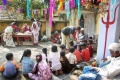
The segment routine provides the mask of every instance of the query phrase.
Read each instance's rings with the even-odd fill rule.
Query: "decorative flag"
[[[7,0],[2,0],[3,4],[6,5],[7,4]]]
[[[116,0],[111,0],[110,9],[110,14],[111,12],[110,16],[111,16],[113,20],[114,16],[114,12],[113,9],[114,11],[114,6],[116,2]]]
[[[12,2],[12,0],[9,1]]]
[[[60,0],[58,8],[58,12],[59,14],[62,9],[63,11],[63,0]]]
[[[69,5],[70,9],[74,8],[74,0],[69,0]]]
[[[69,18],[70,12],[69,1],[66,1],[65,3],[65,7],[67,19]]]
[[[78,0],[74,0],[76,1],[74,3],[75,7],[78,6]]]
[[[80,9],[80,0],[78,0],[78,17],[80,20],[80,14],[81,16]]]
[[[54,5],[53,0],[50,0],[50,6],[49,11],[50,9],[49,18],[49,23],[51,28],[52,26],[52,22],[53,10],[53,5],[54,7],[53,3]]]
[[[30,18],[30,0],[26,0],[27,4],[27,18]]]
[[[97,0],[97,2],[100,2],[102,0]]]
[[[0,6],[0,10],[4,9],[3,8],[1,4]]]
[[[82,1],[80,2],[82,6],[84,5],[85,1],[84,0],[80,0]]]

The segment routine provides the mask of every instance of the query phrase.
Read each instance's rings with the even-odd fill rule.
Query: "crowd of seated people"
[[[52,73],[56,75],[57,77],[57,75],[65,73],[66,74],[70,73],[72,69],[76,67],[76,65],[82,61],[84,62],[88,62],[89,61],[91,56],[90,55],[89,46],[88,48],[87,44],[83,43],[79,46],[81,46],[81,50],[78,50],[76,45],[71,44],[72,42],[71,43],[70,49],[66,49],[64,45],[61,45],[60,48],[62,50],[58,51],[58,47],[55,45],[54,44],[51,48],[51,52],[47,52],[47,48],[44,48],[42,49],[43,53],[38,53],[40,54],[36,55],[36,64],[31,58],[31,50],[27,49],[24,51],[22,56],[20,62],[22,66],[22,75],[29,78],[33,80],[39,80],[37,79],[44,80],[50,80],[52,76]],[[87,79],[86,78],[86,70],[89,70],[88,73],[92,71],[91,70],[96,74],[99,73],[101,79],[103,76],[107,76],[104,78],[112,78],[117,75],[118,75],[120,67],[119,69],[120,64],[119,66],[120,47],[118,43],[114,43],[109,46],[109,49],[111,53],[111,57],[106,58],[108,59],[103,59],[102,58],[103,62],[99,67],[100,68],[88,66],[83,69],[83,74],[79,76],[79,80]],[[3,63],[0,67],[0,71],[5,78],[10,79],[14,78],[18,75],[19,71],[19,67],[17,63],[14,60],[14,55],[11,53],[7,53],[6,56],[7,61]],[[104,69],[104,67],[107,71],[107,74],[105,74]],[[97,75],[96,75],[92,78],[96,78]],[[89,75],[88,76],[89,78]]]

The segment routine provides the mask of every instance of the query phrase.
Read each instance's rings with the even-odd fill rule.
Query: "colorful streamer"
[[[113,20],[114,17],[114,6],[116,2],[116,0],[111,0],[110,8],[110,12],[111,14],[110,15]]]
[[[74,0],[69,0],[69,5],[70,9],[74,8]]]
[[[26,0],[27,4],[27,18],[30,18],[30,0]]]
[[[58,8],[58,12],[59,14],[62,9],[63,11],[63,0],[60,0]]]
[[[49,18],[49,24],[51,28],[52,26],[52,21],[53,9],[53,0],[50,0],[50,9],[49,7],[50,11]]]
[[[75,0],[74,4],[76,8],[78,5],[78,0]]]
[[[3,4],[6,5],[7,4],[7,0],[2,0]]]
[[[65,7],[67,19],[69,18],[70,14],[70,12],[69,1],[66,1],[65,3]]]
[[[80,0],[78,0],[78,17],[80,20],[80,14],[81,16],[80,9]]]

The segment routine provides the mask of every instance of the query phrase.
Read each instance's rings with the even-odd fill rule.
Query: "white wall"
[[[119,20],[120,22],[120,11],[118,6],[116,14],[116,19],[114,23],[115,24],[109,25],[108,33],[107,42],[105,53],[106,54],[105,57],[109,56],[110,54],[109,50],[108,49],[109,44],[113,43],[114,42],[118,42],[118,38],[120,31],[120,25],[119,27],[120,23]],[[105,37],[106,27],[105,29],[106,25],[102,23],[101,18],[100,20],[99,34],[98,41],[97,56],[97,60],[98,64],[103,57],[104,51],[105,41]],[[117,0],[116,5],[115,3],[114,9],[116,7],[119,2],[120,4],[120,0]],[[106,21],[106,19],[107,13],[104,18],[105,23]],[[110,16],[110,21],[112,21],[113,20]]]

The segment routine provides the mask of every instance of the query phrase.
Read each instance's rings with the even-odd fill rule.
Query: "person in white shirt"
[[[52,53],[49,54],[49,58],[50,66],[53,72],[54,71],[55,71],[55,75],[58,75],[58,72],[59,70],[61,75],[62,73],[62,66],[60,62],[60,53],[58,51],[57,46],[53,45],[51,49]]]
[[[70,47],[70,50],[68,54],[66,54],[66,56],[72,68],[74,68],[76,66],[77,60],[76,56],[73,54],[74,50],[75,50],[74,47]]]
[[[113,43],[111,44],[110,44],[108,48],[110,52],[112,58],[110,59],[110,63],[105,65],[102,67],[101,68],[97,67],[91,67],[91,70],[96,70],[99,75],[100,76],[96,76],[98,77],[94,80],[115,80],[113,79],[120,80],[120,78],[117,79],[118,78],[116,78],[119,74],[120,76],[120,43]],[[86,75],[84,74],[83,74],[81,75],[80,75],[78,80],[80,80],[88,78],[90,76],[87,75],[83,77],[83,75]]]
[[[111,56],[112,57],[110,63],[100,68],[93,68],[98,71],[99,71],[99,73],[102,77],[103,78],[112,79],[113,80],[115,76],[116,77],[118,75],[120,75],[120,43],[113,43],[109,45],[108,49],[110,50]]]

